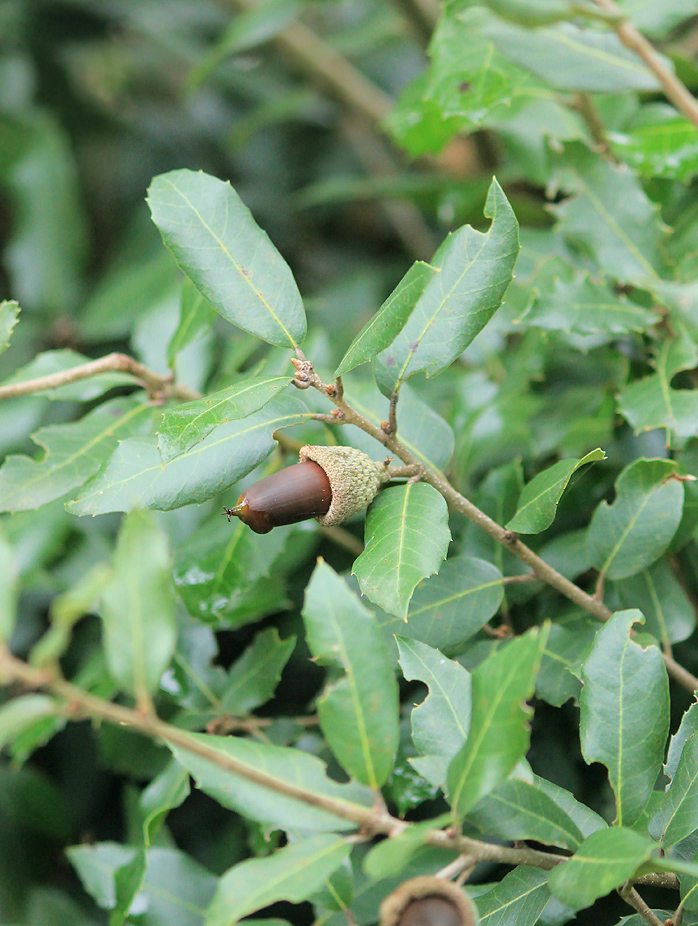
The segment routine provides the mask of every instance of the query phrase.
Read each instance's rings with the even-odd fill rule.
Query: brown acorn
[[[405,881],[381,903],[379,926],[477,926],[479,919],[473,903],[463,889],[451,882],[435,876],[422,876]]]
[[[389,477],[386,467],[373,461],[363,452],[350,447],[338,446],[306,446],[300,449],[300,463],[277,472],[255,484],[241,494],[235,507],[223,511],[229,518],[235,515],[258,533],[266,533],[274,527],[315,517],[324,526],[336,525],[369,505],[380,487]]]

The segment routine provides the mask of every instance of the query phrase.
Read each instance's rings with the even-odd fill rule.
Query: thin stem
[[[629,881],[624,887],[619,890],[620,896],[641,915],[644,920],[651,926],[665,926],[662,922],[650,908]]]
[[[611,157],[611,150],[606,131],[606,127],[590,94],[579,92],[575,98],[574,107],[580,114],[584,120],[594,141],[599,149],[600,153],[607,157]]]
[[[170,375],[164,377],[149,369],[131,357],[118,353],[113,353],[96,360],[53,374],[31,380],[0,386],[0,399],[11,398],[57,388],[107,372],[117,372],[130,373],[135,376],[153,399],[174,398],[185,401],[193,400],[201,397],[199,393],[184,386],[174,384]]]
[[[698,102],[686,87],[666,65],[650,43],[625,17],[624,11],[612,0],[594,0],[597,6],[619,18],[613,23],[616,33],[625,46],[636,53],[657,78],[667,97],[685,117],[698,127]]]

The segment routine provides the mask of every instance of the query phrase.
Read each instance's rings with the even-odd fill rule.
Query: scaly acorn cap
[[[332,501],[327,513],[315,519],[324,526],[331,526],[341,523],[352,515],[366,508],[372,501],[383,483],[387,482],[390,478],[387,468],[384,464],[373,461],[368,455],[357,449],[346,446],[320,446],[304,445],[299,452],[300,461],[312,460],[322,467],[328,477],[332,491]]]
[[[479,919],[475,906],[463,889],[450,881],[434,876],[421,876],[407,880],[383,900],[380,907],[379,926],[477,926]]]

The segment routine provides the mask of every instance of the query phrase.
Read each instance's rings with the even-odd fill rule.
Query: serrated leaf
[[[19,570],[14,551],[7,539],[0,524],[0,575],[2,579],[0,583],[0,642],[8,642],[12,634],[17,618],[17,609]]]
[[[170,368],[174,368],[177,356],[183,350],[209,332],[217,315],[215,311],[196,288],[190,280],[186,279],[182,288],[179,323],[167,346],[167,362]]]
[[[388,396],[400,387],[407,378],[419,372],[432,376],[442,372],[459,356],[485,326],[501,304],[512,277],[514,264],[519,251],[518,224],[510,205],[497,181],[493,180],[487,199],[484,214],[492,219],[490,229],[484,234],[467,225],[450,235],[440,247],[432,261],[437,271],[417,302],[407,322],[393,343],[374,360],[374,372],[381,391]]]
[[[669,700],[668,679],[660,651],[655,645],[642,646],[631,638],[632,627],[637,622],[645,622],[639,610],[629,610],[616,613],[597,634],[591,654],[584,665],[582,676],[584,684],[581,696],[581,748],[586,763],[601,762],[608,770],[610,783],[616,798],[617,822],[619,826],[631,826],[639,819],[651,796],[662,763],[669,725]],[[647,704],[652,704],[651,713],[647,709]]]
[[[350,847],[344,840],[331,835],[313,837],[287,846],[264,858],[248,859],[226,872],[220,879],[216,893],[206,915],[206,926],[233,926],[239,919],[280,900],[298,903],[309,898],[313,893],[320,889],[333,872],[348,858]]]
[[[480,915],[480,926],[529,926],[536,923],[550,900],[550,893],[547,883],[547,873],[539,869],[523,866],[519,866],[504,876],[500,882],[490,891],[477,897],[477,904]]]
[[[636,574],[656,561],[667,548],[680,522],[682,511],[684,493],[682,483],[671,478],[677,467],[673,461],[639,459],[624,469],[615,483],[616,498],[612,506],[604,501],[600,503],[593,515],[587,534],[587,546],[592,564],[611,579],[621,579]]]
[[[158,446],[162,460],[165,464],[202,441],[219,425],[248,417],[263,407],[291,381],[288,375],[247,379],[199,399],[167,408],[158,429]]]
[[[548,629],[544,627],[530,630],[484,660],[472,673],[472,710],[470,731],[467,740],[448,766],[447,785],[452,809],[455,817],[462,818],[486,795],[492,792],[510,773],[524,756],[529,745],[531,709],[525,703],[533,694],[536,677],[545,645]]]
[[[220,697],[219,711],[232,714],[248,713],[268,701],[273,695],[281,676],[282,671],[293,651],[296,641],[295,635],[282,640],[276,628],[272,627],[258,633],[252,643],[235,662],[228,672]]]
[[[51,425],[41,429],[31,436],[34,442],[46,451],[40,461],[23,455],[8,455],[0,471],[0,511],[19,511],[36,509],[63,496],[92,477],[122,440],[148,427],[154,413],[150,406],[132,398],[121,398],[105,402],[77,421],[67,424]]]
[[[10,338],[13,330],[18,320],[20,310],[17,301],[3,300],[0,304],[0,355],[4,352],[9,345]]]
[[[420,758],[412,760],[412,764],[433,783],[443,788],[449,761],[465,741],[469,730],[471,709],[471,677],[469,672],[460,664],[445,657],[436,649],[411,639],[396,637],[399,653],[400,662],[405,680],[420,680],[430,689],[427,698],[419,705],[414,707],[411,714],[412,739],[420,757],[430,759],[426,770]],[[435,778],[433,771],[439,769],[439,773]]]
[[[151,184],[147,199],[154,221],[181,268],[218,313],[234,324],[277,346],[295,348],[303,341],[306,331],[305,315],[300,295],[290,269],[265,233],[257,225],[250,212],[229,184],[201,172],[177,170],[156,177]]]
[[[377,312],[358,334],[350,346],[334,374],[335,377],[342,376],[356,367],[372,359],[384,349],[388,347],[403,328],[428,283],[439,270],[425,262],[417,261],[410,268],[395,289]]]
[[[440,568],[438,574],[425,580],[416,588],[408,609],[407,626],[401,633],[441,650],[458,647],[481,629],[497,612],[502,601],[504,585],[501,573],[497,568],[484,560],[469,556],[459,556],[447,560]]]
[[[606,459],[605,452],[598,447],[580,459],[562,460],[535,476],[522,490],[515,516],[506,524],[506,528],[518,533],[535,534],[548,528],[554,521],[558,503],[572,476],[576,471],[586,464]]]
[[[685,742],[672,780],[658,799],[650,824],[650,832],[657,837],[664,848],[671,847],[698,829],[698,736],[694,734]]]
[[[299,749],[259,743],[239,737],[224,737],[191,733],[180,735],[176,741],[166,742],[176,759],[193,775],[199,788],[226,807],[261,823],[277,828],[306,832],[341,831],[354,829],[356,824],[344,819],[343,811],[373,806],[373,793],[356,782],[341,784],[327,777],[325,764],[318,758]],[[314,795],[328,798],[337,809],[336,816],[331,810],[314,806]],[[201,747],[206,747],[207,755],[211,749],[220,756],[220,763],[200,754]],[[309,797],[307,801],[287,793],[296,789]]]
[[[39,694],[30,694],[18,697],[0,706],[0,751],[27,727],[34,724],[38,720],[54,717],[59,713],[57,704],[50,696]]]
[[[560,864],[550,872],[548,882],[551,892],[564,903],[576,910],[590,906],[597,898],[604,896],[631,879],[640,866],[651,858],[656,849],[656,844],[646,836],[619,826],[614,826],[597,832],[588,837],[570,860]]]
[[[325,562],[319,561],[307,589],[302,613],[306,628],[307,643],[315,659],[343,670],[344,676],[328,685],[318,702],[318,712],[323,732],[336,758],[350,776],[375,790],[385,783],[393,767],[399,739],[399,692],[388,650],[373,613],[367,609],[339,576]]]
[[[406,620],[409,603],[415,588],[422,579],[437,571],[446,554],[451,537],[449,528],[446,502],[437,490],[424,482],[384,490],[374,501],[367,515],[365,531],[365,550],[354,562],[352,573],[357,576],[363,594],[388,612]]]
[[[162,674],[168,665],[176,642],[175,603],[171,579],[171,567],[166,536],[160,531],[151,513],[136,510],[124,519],[113,560],[113,580],[102,592],[100,611],[105,631],[105,650],[110,672],[123,689],[134,695],[139,702],[147,704],[149,697],[159,686]]]
[[[698,389],[673,389],[670,383],[679,372],[695,368],[698,363],[698,348],[686,331],[682,330],[678,338],[663,340],[657,349],[653,364],[656,372],[628,385],[619,393],[618,408],[637,432],[664,427],[667,431],[667,444],[671,446],[682,442],[689,437],[698,435]]]
[[[164,465],[160,458],[155,437],[124,440],[101,470],[83,488],[76,498],[66,506],[72,514],[94,515],[112,511],[127,511],[135,507],[169,510],[189,504],[202,502],[227,488],[252,470],[270,454],[276,445],[272,435],[276,429],[302,423],[309,415],[304,403],[293,397],[280,396],[247,418],[221,425],[194,447]]]

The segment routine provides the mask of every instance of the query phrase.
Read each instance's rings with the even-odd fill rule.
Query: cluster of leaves
[[[377,922],[379,901],[409,876],[476,866],[466,886],[486,926],[560,926],[593,905],[588,922],[616,924],[628,911],[616,889],[639,911],[622,922],[698,922],[698,709],[689,702],[698,659],[695,641],[698,550],[698,340],[696,244],[698,125],[670,105],[655,71],[618,38],[624,14],[665,53],[652,52],[674,88],[698,87],[698,73],[688,57],[694,2],[552,0],[452,0],[439,13],[424,61],[417,41],[431,4],[376,4],[270,2],[227,18],[216,3],[37,3],[9,0],[0,7],[0,177],[4,199],[2,268],[10,299],[0,305],[0,749],[0,920],[21,926],[49,923],[227,926],[261,911],[302,924],[312,912],[324,924]],[[220,515],[250,483],[292,461],[300,445],[339,443],[418,464],[424,478],[384,488],[368,510],[339,529],[306,522],[258,535]],[[261,45],[273,39],[296,51],[312,75],[339,69],[352,92],[331,101]],[[382,126],[358,127],[344,112],[372,93],[397,97]],[[292,358],[314,363],[318,388],[295,390]],[[106,363],[96,373],[85,365],[118,348],[139,361]],[[392,155],[382,131],[416,162],[407,169]],[[174,143],[161,139],[164,117],[172,121]]]

